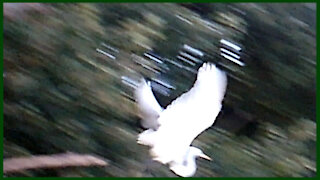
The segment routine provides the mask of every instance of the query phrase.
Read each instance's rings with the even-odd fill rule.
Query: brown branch
[[[45,155],[40,155],[28,157],[10,158],[4,159],[3,164],[3,172],[5,173],[16,172],[28,169],[47,168],[57,168],[73,166],[104,166],[109,165],[105,161],[97,157],[90,155],[82,155],[74,153],[61,153],[63,154]]]

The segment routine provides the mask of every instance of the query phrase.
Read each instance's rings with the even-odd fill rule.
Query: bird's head
[[[195,157],[199,157],[204,159],[209,160],[211,161],[212,159],[208,156],[205,154],[204,154],[202,150],[196,147],[191,146],[189,150],[189,153],[194,155]]]

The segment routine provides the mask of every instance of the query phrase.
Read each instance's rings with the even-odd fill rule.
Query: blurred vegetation
[[[144,57],[143,53],[153,51],[167,59],[177,62],[176,56],[185,43],[206,53],[203,60],[223,64],[228,74],[229,82],[223,109],[214,126],[199,136],[193,143],[214,159],[212,162],[198,160],[197,177],[249,177],[253,176],[264,177],[288,176],[293,177],[310,177],[316,174],[316,4],[253,4],[249,3],[229,4],[119,4],[115,3],[105,4],[48,4],[17,4],[17,9],[4,5],[4,66],[3,70],[4,86],[4,158],[65,152],[96,154],[109,160],[110,165],[106,167],[47,169],[31,170],[4,176],[32,176],[95,177],[99,176],[134,177],[176,177],[166,166],[150,162],[147,147],[136,145],[136,135],[142,131],[138,123],[139,119],[134,101],[130,97],[133,89],[122,83],[122,77],[126,76],[138,79],[143,75],[150,78],[161,77],[166,78],[175,88],[168,97],[156,94],[161,104],[165,106],[192,86],[196,75],[169,63],[159,64]],[[247,66],[241,67],[219,56],[219,39],[229,39],[243,47],[241,57]],[[145,64],[161,71],[160,75],[143,67],[139,64]],[[117,57],[113,59],[97,51],[101,49]],[[117,49],[112,51],[105,46],[106,44]],[[200,65],[188,66],[196,70]]]

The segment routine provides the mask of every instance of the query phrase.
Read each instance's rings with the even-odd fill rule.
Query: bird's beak
[[[212,159],[208,156],[206,154],[202,154],[198,157],[200,157],[204,159],[212,161]]]

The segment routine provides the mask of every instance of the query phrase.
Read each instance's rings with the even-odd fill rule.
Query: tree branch
[[[7,173],[16,172],[28,169],[47,168],[57,168],[73,166],[104,166],[108,165],[108,163],[100,158],[90,155],[82,155],[74,153],[61,153],[63,154],[45,155],[40,155],[28,157],[10,158],[4,159],[3,164],[3,173]]]

